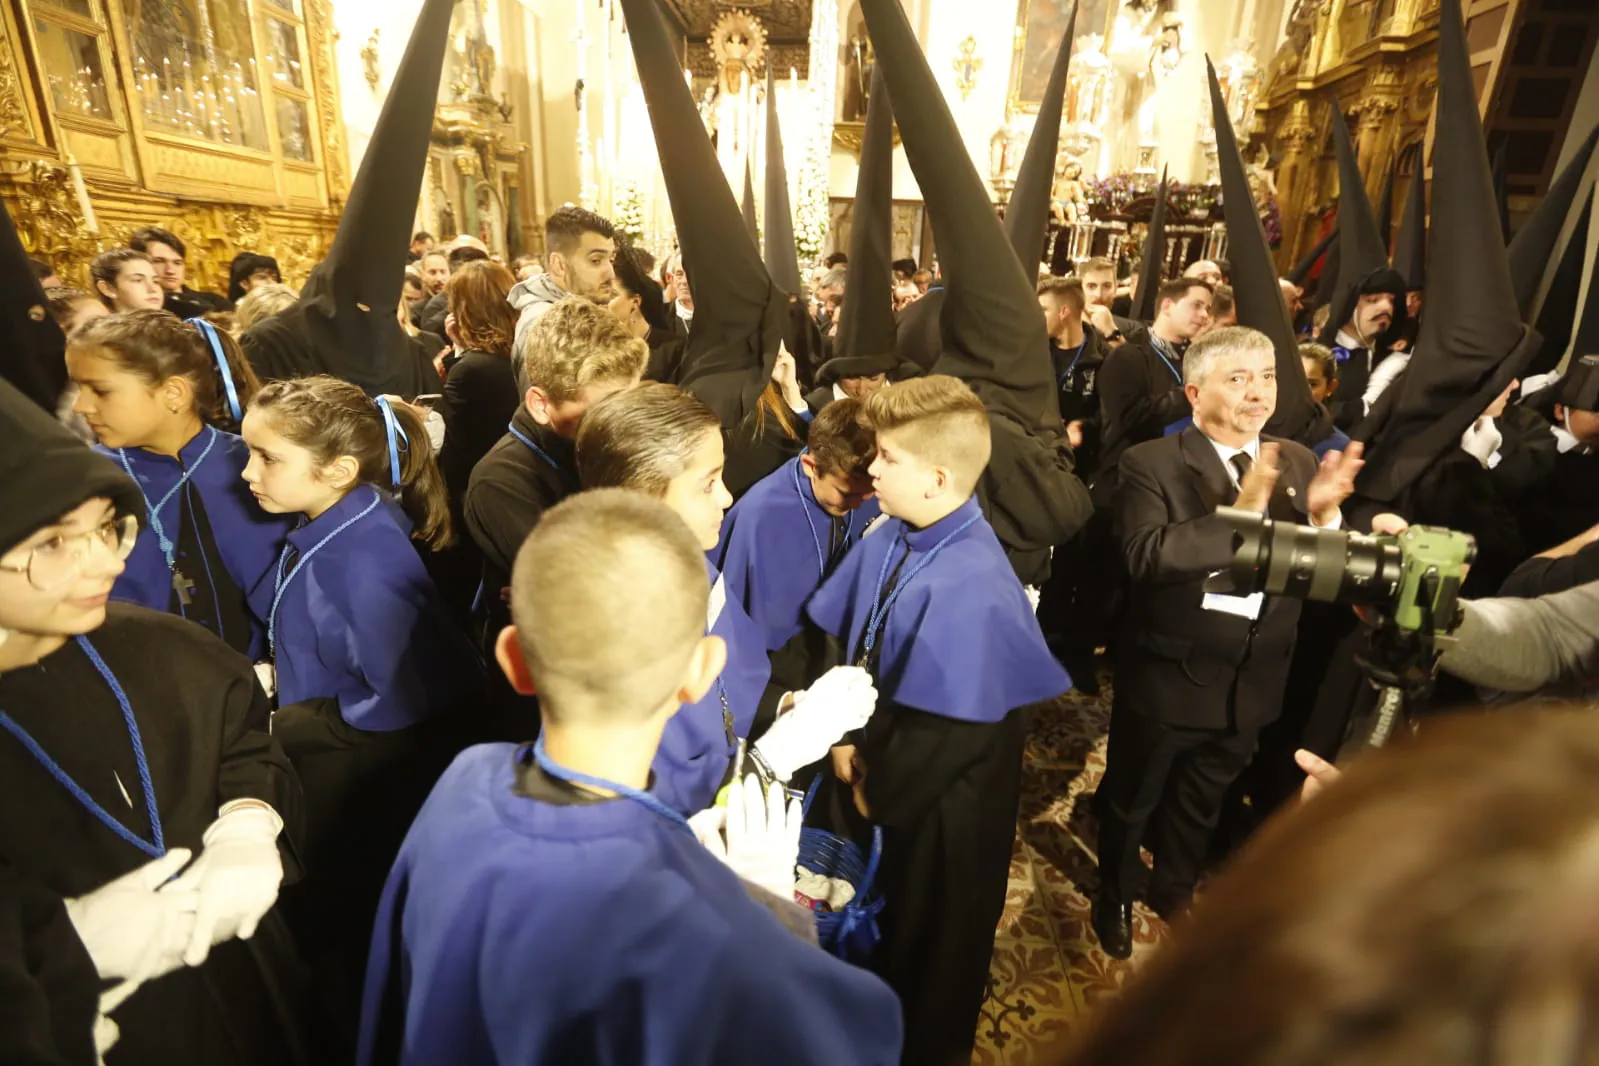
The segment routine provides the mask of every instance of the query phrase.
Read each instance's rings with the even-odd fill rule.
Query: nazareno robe
[[[208,426],[181,448],[177,459],[136,448],[115,449],[95,448],[126,469],[140,486],[146,502],[135,547],[113,589],[112,598],[175,614],[200,624],[240,652],[258,661],[267,655],[264,619],[251,613],[246,598],[270,574],[292,522],[285,516],[267,514],[260,508],[240,475],[249,459],[248,445],[239,437]],[[172,490],[185,470],[194,471],[182,490],[171,495],[157,517],[174,546],[176,570],[187,580],[181,597],[148,513]]]
[[[78,936],[60,896],[0,862],[0,1004],[0,1048],[6,1049],[6,1062],[98,1066],[93,1037],[101,981],[92,960]]]
[[[730,599],[740,604],[763,633],[772,672],[752,734],[758,737],[768,725],[783,693],[806,688],[828,665],[826,653],[805,623],[804,605],[843,556],[829,558],[834,519],[815,500],[814,492],[796,457],[753,487],[729,512],[713,560],[721,569]],[[856,543],[881,512],[874,498],[847,517],[845,552]]]
[[[891,992],[877,979],[822,952],[785,929],[687,830],[629,798],[597,799],[524,765],[527,749],[493,743],[464,751],[441,779],[409,832],[388,880],[375,928],[365,991],[359,1063],[470,1066],[515,1063],[609,1066],[811,1066],[822,1063],[882,1066],[899,1061],[900,1028]]]
[[[440,392],[441,382],[422,343],[404,334],[397,321],[373,328],[371,335],[363,333],[361,325],[353,325],[348,337],[316,307],[303,301],[251,327],[240,339],[241,347],[258,376],[264,381],[289,379],[326,373],[353,383],[372,396],[391,394],[410,400],[418,395]],[[343,344],[352,342],[377,347],[385,357],[368,349],[358,358],[342,353]]]
[[[885,558],[893,553],[887,578],[905,586],[883,625],[870,665],[879,694],[878,707],[857,745],[866,765],[866,795],[872,819],[883,827],[884,841],[880,879],[886,903],[874,967],[900,995],[906,1027],[905,1064],[968,1062],[985,987],[995,930],[1003,908],[1020,791],[1023,731],[1019,708],[1056,697],[1070,688],[1070,679],[1049,652],[1004,550],[972,499],[949,516],[920,531],[893,520],[860,542],[814,596],[807,609],[812,621],[841,641],[848,662],[858,662]],[[947,545],[920,571],[912,570],[952,533]]]
[[[409,537],[409,520],[388,495],[370,485],[356,488],[318,518],[291,532],[275,623],[278,705],[272,729],[303,779],[308,811],[304,855],[314,877],[285,898],[287,916],[315,969],[322,996],[352,1042],[367,935],[384,875],[415,812],[465,736],[485,684],[482,663],[466,634],[454,625]],[[253,600],[263,617],[272,609],[277,567]],[[323,539],[348,521],[350,525],[332,539]]]
[[[202,835],[225,802],[248,797],[269,803],[285,821],[280,843],[287,883],[298,877],[297,838],[302,822],[301,792],[295,773],[268,729],[268,707],[248,661],[199,628],[163,613],[113,602],[104,624],[86,638],[122,686],[140,730],[166,846],[203,851]],[[247,1063],[265,1066],[314,1061],[314,1049],[305,1041],[306,1001],[302,967],[277,911],[269,913],[252,939],[217,944],[202,967],[177,971],[145,985],[113,1014],[122,1034],[108,1061],[115,1064]],[[35,665],[0,675],[0,706],[104,809],[145,840],[153,838],[132,744],[116,695],[75,640]],[[81,896],[145,864],[150,857],[100,822],[8,732],[0,737],[0,846],[0,864],[64,899]]]
[[[816,501],[813,489],[797,456],[756,484],[728,513],[715,559],[725,581],[730,600],[736,601],[763,631],[767,651],[776,652],[802,631],[804,606],[826,576],[827,555],[833,517]],[[848,517],[849,543],[855,544],[880,511],[873,498]]]
[[[700,701],[682,705],[666,724],[652,767],[654,778],[653,792],[668,806],[687,815],[709,808],[727,777],[740,739],[749,739],[770,671],[761,631],[726,590],[725,580],[708,561],[707,570],[712,586],[707,624],[709,633],[724,640],[728,657],[721,675]]]

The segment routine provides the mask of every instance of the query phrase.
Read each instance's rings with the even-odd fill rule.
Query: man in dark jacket
[[[1148,831],[1157,863],[1146,899],[1167,918],[1187,907],[1228,788],[1248,762],[1260,728],[1278,716],[1300,614],[1299,600],[1255,594],[1219,595],[1205,591],[1206,578],[1230,567],[1234,552],[1234,529],[1214,511],[1228,505],[1283,521],[1336,529],[1360,463],[1358,446],[1320,467],[1310,450],[1291,441],[1261,436],[1276,404],[1275,353],[1270,338],[1246,327],[1228,327],[1207,333],[1186,355],[1184,392],[1192,413],[1192,425],[1175,434],[1139,444],[1121,457],[1115,529],[1132,583],[1119,654],[1106,774],[1099,791],[1101,883],[1093,905],[1093,926],[1108,954],[1121,959],[1131,955],[1132,900],[1142,873],[1140,849]]]
[[[1100,466],[1095,488],[1095,503],[1106,507],[1113,497],[1116,468],[1122,454],[1134,444],[1157,439],[1190,418],[1190,404],[1183,389],[1183,357],[1188,345],[1209,323],[1212,292],[1208,284],[1193,278],[1181,278],[1162,284],[1157,295],[1157,317],[1147,331],[1108,354],[1098,375],[1101,418]]]

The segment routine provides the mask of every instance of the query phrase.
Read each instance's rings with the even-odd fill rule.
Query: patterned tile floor
[[[1030,712],[1020,815],[1005,914],[998,929],[986,1000],[973,1059],[974,1066],[1018,1066],[1049,1060],[1049,1052],[1064,1043],[1100,1001],[1120,988],[1165,932],[1163,923],[1138,904],[1134,959],[1120,962],[1106,956],[1090,928],[1090,897],[1097,883],[1095,843],[1096,823],[1088,803],[1103,773],[1110,704],[1110,676],[1102,672],[1099,698],[1073,693],[1054,704]]]

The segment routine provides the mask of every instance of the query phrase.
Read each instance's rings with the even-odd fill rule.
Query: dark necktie
[[[1253,460],[1247,452],[1239,452],[1229,457],[1228,462],[1236,474],[1239,489],[1240,489],[1252,465]],[[1238,494],[1235,490],[1234,499],[1236,500]]]

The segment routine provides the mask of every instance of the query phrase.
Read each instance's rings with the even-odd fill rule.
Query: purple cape
[[[880,696],[902,706],[955,720],[983,723],[998,722],[1015,708],[1051,699],[1071,689],[1070,677],[1049,652],[1024,591],[975,499],[970,499],[949,516],[920,531],[897,519],[885,524],[854,548],[811,600],[807,610],[815,623],[845,642],[851,663],[860,660],[866,627],[890,551],[889,575],[908,547],[911,555],[900,574],[901,591],[881,628],[874,677]],[[955,533],[927,566],[912,574],[912,569],[951,533]],[[977,520],[956,534],[974,516]]]
[[[241,476],[250,456],[247,444],[237,436],[208,426],[179,451],[181,461],[136,448],[112,450],[99,445],[94,449],[122,466],[124,459],[147,499],[147,506],[153,506],[174,488],[184,469],[194,469],[189,483],[200,498],[223,564],[235,586],[248,597],[265,578],[270,583],[270,574],[293,522],[292,516],[269,514],[261,509]],[[172,600],[172,576],[147,515],[139,514],[140,530],[135,546],[113,588],[113,598],[167,613]],[[159,516],[167,535],[176,543],[182,529],[183,492],[172,492]],[[251,656],[258,659],[266,656],[265,626],[259,620],[250,642]],[[210,452],[197,468],[193,466],[210,443]]]
[[[666,724],[652,768],[656,779],[652,791],[675,810],[689,815],[710,807],[734,757],[737,738],[747,738],[771,671],[760,630],[729,594],[710,632],[726,641],[728,659],[719,679],[699,702],[682,705]],[[735,741],[728,740],[722,700],[725,693]],[[707,562],[707,569],[714,589],[721,575]]]
[[[895,996],[880,979],[824,953],[786,930],[686,828],[625,798],[563,806],[515,792],[515,749],[508,743],[470,747],[446,770],[413,824],[390,872],[375,925],[366,981],[358,1064],[481,1066],[512,1062],[631,1066],[663,1064],[794,1066],[823,1063],[893,1066],[900,1061],[902,1026]]]
[[[730,601],[737,601],[764,634],[766,650],[776,652],[802,631],[804,606],[824,580],[823,564],[829,541],[832,517],[817,503],[809,479],[804,476],[798,456],[756,484],[730,511],[716,553]],[[870,499],[849,517],[849,541],[853,546],[880,512],[876,499]]]

